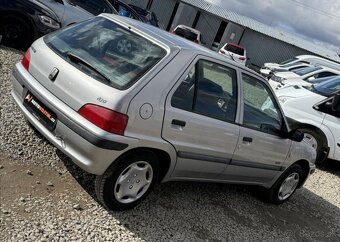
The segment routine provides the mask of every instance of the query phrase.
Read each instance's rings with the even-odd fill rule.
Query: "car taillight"
[[[89,121],[94,124],[98,127],[108,132],[120,135],[124,135],[124,132],[128,122],[128,116],[124,114],[93,104],[87,104],[85,105],[79,109],[78,113]]]
[[[22,59],[21,63],[23,66],[27,71],[29,70],[30,60],[31,59],[30,50],[28,49],[25,53]]]
[[[225,54],[225,51],[221,49],[220,52],[224,54]]]
[[[244,59],[245,61],[245,57],[239,57],[239,59],[243,61]]]
[[[199,40],[195,39],[194,42],[198,44],[199,44]]]

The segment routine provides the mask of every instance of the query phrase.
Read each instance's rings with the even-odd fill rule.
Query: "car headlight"
[[[39,19],[43,25],[44,23],[44,25],[49,27],[51,28],[58,29],[60,28],[60,24],[56,21],[53,19],[49,17],[44,15],[41,15],[40,14]]]
[[[291,99],[293,99],[293,97],[285,96],[282,96],[278,97],[278,99],[280,104],[284,104],[286,102]]]

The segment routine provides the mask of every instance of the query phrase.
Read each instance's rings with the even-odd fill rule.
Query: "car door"
[[[291,140],[281,137],[280,134],[286,124],[278,104],[271,90],[266,83],[247,73],[242,73],[242,119],[240,131],[240,137],[233,157],[230,164],[226,169],[222,175],[223,179],[254,183],[264,183],[270,181],[278,172],[282,170],[291,144]]]
[[[329,159],[333,157],[338,160],[340,156],[340,106],[339,104],[332,108],[332,104],[334,96],[331,97],[326,99],[314,105],[313,108],[321,112],[326,114],[322,122],[322,126],[325,126],[332,134],[334,138],[334,145],[332,146],[330,150]],[[339,85],[335,87],[334,86],[334,90],[340,90],[340,85]],[[334,95],[338,95],[340,94],[336,94]],[[332,144],[333,142],[329,142]]]
[[[213,179],[222,172],[230,161],[238,140],[239,134],[239,126],[234,123],[237,115],[238,96],[237,73],[235,69],[226,65],[220,64],[208,59],[197,59],[188,69],[169,94],[166,101],[163,129],[161,136],[175,147],[177,154],[177,162],[172,177],[179,179]]]

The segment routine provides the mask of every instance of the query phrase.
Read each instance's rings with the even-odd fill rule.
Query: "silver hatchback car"
[[[202,181],[259,185],[268,189],[269,200],[277,204],[285,202],[315,169],[315,150],[304,140],[301,132],[290,129],[276,98],[266,81],[256,73],[205,48],[146,24],[114,15],[103,14],[97,17],[50,34],[36,41],[28,50],[20,63],[16,64],[12,74],[13,89],[12,96],[28,121],[52,143],[85,171],[97,175],[95,187],[98,198],[110,210],[122,210],[132,208],[144,199],[157,181]]]

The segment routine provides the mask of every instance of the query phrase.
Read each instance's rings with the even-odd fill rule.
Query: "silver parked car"
[[[50,34],[36,41],[28,50],[20,63],[16,64],[12,76],[13,87],[12,96],[29,122],[59,149],[71,158],[73,162],[88,172],[96,175],[96,193],[100,201],[108,208],[114,210],[128,209],[140,203],[147,195],[157,181],[202,181],[258,185],[267,188],[270,200],[277,204],[287,200],[315,169],[315,150],[304,140],[301,132],[290,129],[279,104],[267,82],[256,73],[207,49],[175,35],[134,20],[107,14],[103,14],[97,17]],[[122,40],[129,48],[119,48]]]

